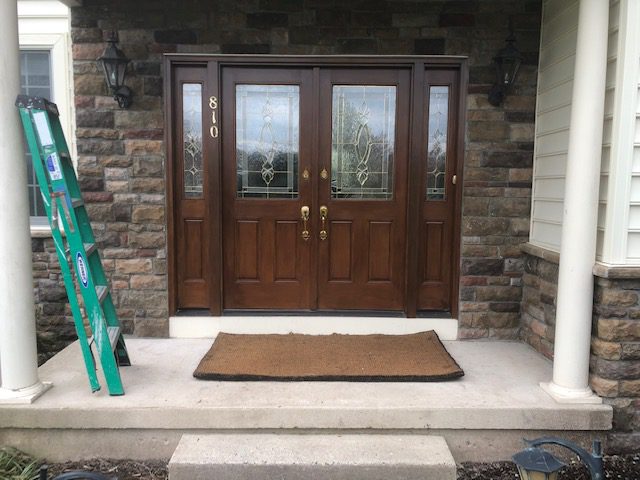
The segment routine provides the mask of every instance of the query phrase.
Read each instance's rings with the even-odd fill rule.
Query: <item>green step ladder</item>
[[[66,141],[60,124],[57,106],[44,98],[19,95],[15,103],[19,111],[50,226],[79,340],[92,392],[100,390],[91,344],[95,345],[110,395],[123,395],[124,391],[118,366],[130,366],[130,362],[123,335],[97,248],[94,235],[77,180]],[[76,287],[82,296],[92,337],[88,339],[76,291]],[[71,264],[76,272],[73,276]]]

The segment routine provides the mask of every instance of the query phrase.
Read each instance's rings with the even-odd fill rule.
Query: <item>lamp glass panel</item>
[[[123,86],[126,74],[127,67],[128,61],[118,60],[117,67],[118,82],[117,85],[119,87]]]
[[[112,89],[116,87],[118,78],[117,77],[117,71],[116,64],[110,61],[103,61],[103,67],[105,71],[106,80],[107,80],[108,87]]]

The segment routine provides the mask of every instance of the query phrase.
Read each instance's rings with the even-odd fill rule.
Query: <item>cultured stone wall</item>
[[[637,451],[640,447],[640,279],[636,268],[634,272],[628,271],[637,278],[604,278],[596,277],[595,288],[591,359],[591,384],[594,391],[614,407],[614,433],[609,436],[609,448],[618,451]]]
[[[519,245],[528,239],[537,59],[541,2],[537,0],[458,1],[356,1],[310,0],[136,1],[86,0],[71,13],[79,178],[98,239],[118,312],[128,331],[140,335],[168,335],[165,187],[165,165],[162,54],[179,52],[277,54],[307,54],[466,55],[470,59],[463,203],[460,314],[460,337],[517,338],[524,263]],[[103,52],[105,31],[117,29],[120,47],[133,62],[127,83],[135,94],[133,108],[121,111],[109,95],[95,60]],[[490,106],[486,95],[495,76],[491,58],[504,46],[510,20],[525,58],[515,87],[501,107]]]
[[[522,301],[522,319],[521,338],[542,354],[549,358],[553,358],[553,347],[555,331],[555,322],[559,255],[553,252],[537,248],[527,244],[523,249],[527,254],[524,261],[523,292]]]
[[[38,360],[40,365],[77,338],[73,321],[67,302],[66,292],[52,238],[32,238],[32,252],[34,287],[36,310]]]
[[[638,268],[610,270],[597,265],[595,279],[590,370],[590,386],[614,410],[613,431],[607,435],[606,450],[611,453],[636,452],[640,445],[640,282]],[[522,323],[521,338],[547,357],[552,359],[555,325],[559,254],[529,245],[525,245],[525,272],[523,278]],[[627,278],[603,278],[618,275]]]

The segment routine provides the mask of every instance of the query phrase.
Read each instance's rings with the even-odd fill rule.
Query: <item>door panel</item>
[[[369,223],[369,270],[368,281],[391,281],[392,277],[392,261],[393,257],[392,252],[392,228],[393,222],[385,222],[373,221]]]
[[[421,157],[424,164],[421,195],[421,222],[418,265],[422,265],[418,278],[418,310],[451,310],[453,301],[452,296],[452,280],[454,268],[453,253],[455,217],[455,191],[457,187],[453,179],[457,169],[456,132],[455,114],[457,110],[456,98],[457,84],[457,74],[451,71],[427,72],[424,92],[425,132]]]
[[[207,259],[208,243],[207,226],[205,225],[206,211],[205,171],[203,159],[205,146],[203,136],[203,94],[207,71],[203,68],[184,68],[177,71],[174,86],[174,100],[173,110],[176,118],[174,136],[176,140],[174,154],[177,166],[175,195],[177,208],[176,213],[176,242],[178,246],[177,269],[178,308],[205,308],[209,306],[209,287],[210,265]]]
[[[311,70],[299,69],[259,69],[226,67],[222,71],[223,199],[224,304],[226,309],[274,309],[309,308],[310,300],[311,249],[314,243],[311,239],[304,241],[300,207],[311,204],[311,183],[302,177],[301,171],[310,170],[311,134],[307,120],[310,116]]]
[[[320,98],[324,99],[319,106],[319,168],[321,173],[319,183],[319,205],[327,207],[327,240],[319,239],[318,260],[318,308],[323,309],[361,309],[400,310],[404,308],[406,197],[406,180],[408,156],[409,72],[401,70],[371,69],[326,69],[320,73]],[[326,170],[329,175],[321,175]]]

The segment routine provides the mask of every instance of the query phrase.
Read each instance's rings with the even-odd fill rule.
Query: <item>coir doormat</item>
[[[428,382],[455,379],[465,374],[449,354],[434,331],[404,335],[305,335],[299,334],[277,335],[219,333],[211,348],[202,359],[194,373],[195,378],[207,380],[249,381],[259,380],[284,381]]]

